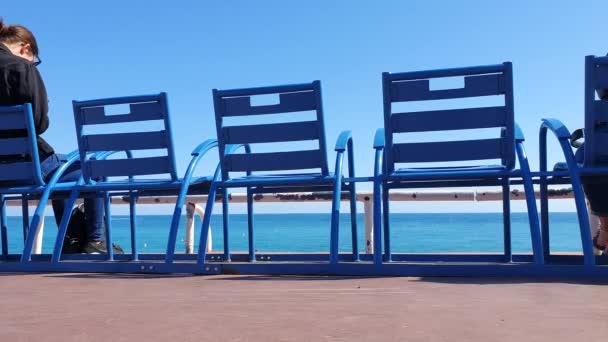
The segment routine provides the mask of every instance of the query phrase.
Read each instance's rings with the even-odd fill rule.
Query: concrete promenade
[[[575,341],[605,341],[608,337],[608,283],[555,281],[551,282],[536,282],[518,279],[442,278],[342,278],[308,277],[136,275],[78,274],[0,274],[0,341],[337,341]]]

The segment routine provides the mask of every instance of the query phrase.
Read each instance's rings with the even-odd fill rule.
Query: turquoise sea
[[[391,232],[393,252],[465,252],[469,251],[498,252],[502,250],[502,214],[495,213],[391,214]],[[255,242],[257,250],[265,252],[293,251],[306,252],[328,251],[330,218],[328,214],[256,214],[255,219]],[[171,216],[141,216],[137,218],[138,243],[140,252],[164,252],[171,218]],[[550,218],[551,224],[551,248],[555,251],[580,251],[579,229],[575,213],[552,213]],[[513,213],[512,218],[512,239],[514,252],[527,252],[531,250],[528,221],[526,213]],[[247,216],[235,214],[230,216],[230,243],[232,251],[247,251]],[[127,252],[130,246],[129,216],[115,216],[112,221],[114,238]],[[23,235],[20,217],[8,217],[9,253],[19,253],[23,245]],[[351,248],[350,237],[350,216],[344,213],[341,217],[340,234],[340,249],[347,252]],[[43,252],[51,252],[56,234],[56,226],[52,217],[47,217],[44,237]],[[222,250],[222,215],[214,215],[212,219],[213,250]],[[364,216],[359,214],[358,219],[359,247],[364,250]],[[176,251],[184,251],[185,217],[183,217]],[[200,220],[196,219],[195,241],[199,240]]]

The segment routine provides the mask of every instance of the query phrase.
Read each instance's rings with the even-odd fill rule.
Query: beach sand
[[[311,341],[598,341],[608,339],[608,283],[586,282],[535,282],[524,279],[434,278],[341,278],[309,277],[219,276],[178,276],[79,274],[0,274],[0,341]]]

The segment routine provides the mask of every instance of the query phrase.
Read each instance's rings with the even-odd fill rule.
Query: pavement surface
[[[608,337],[608,283],[555,281],[539,282],[523,279],[437,278],[356,278],[310,277],[220,276],[177,276],[82,274],[0,274],[0,341],[305,341],[597,341],[606,341]]]

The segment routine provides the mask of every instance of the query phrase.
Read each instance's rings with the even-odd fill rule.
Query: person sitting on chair
[[[66,161],[63,155],[55,153],[53,149],[40,135],[48,129],[49,125],[47,92],[44,83],[37,68],[41,63],[37,41],[31,31],[20,25],[6,25],[0,17],[0,105],[4,106],[19,105],[26,103],[31,103],[32,107],[43,179],[48,182],[56,170]],[[101,198],[90,198],[84,200],[87,241],[82,251],[86,253],[107,253],[106,244],[104,240],[103,217],[103,202]],[[64,182],[77,181],[81,175],[80,164],[78,161],[68,168],[59,181]],[[56,222],[59,225],[65,206],[65,200],[53,200],[52,204]],[[3,138],[22,137],[26,134],[21,130],[5,131]],[[11,160],[2,160],[2,162],[11,162]]]
[[[583,185],[589,208],[590,208],[592,215],[597,216],[598,227],[591,227],[592,232],[596,231],[593,237],[593,244],[596,249],[605,253],[608,251],[608,183],[600,182],[583,182]],[[584,159],[584,142],[576,152],[575,157],[580,164]],[[597,91],[598,97],[602,100],[608,101],[608,89],[601,89]],[[578,132],[575,131],[571,140],[579,139],[583,137],[582,130],[577,130]],[[594,220],[590,220],[592,225]]]

